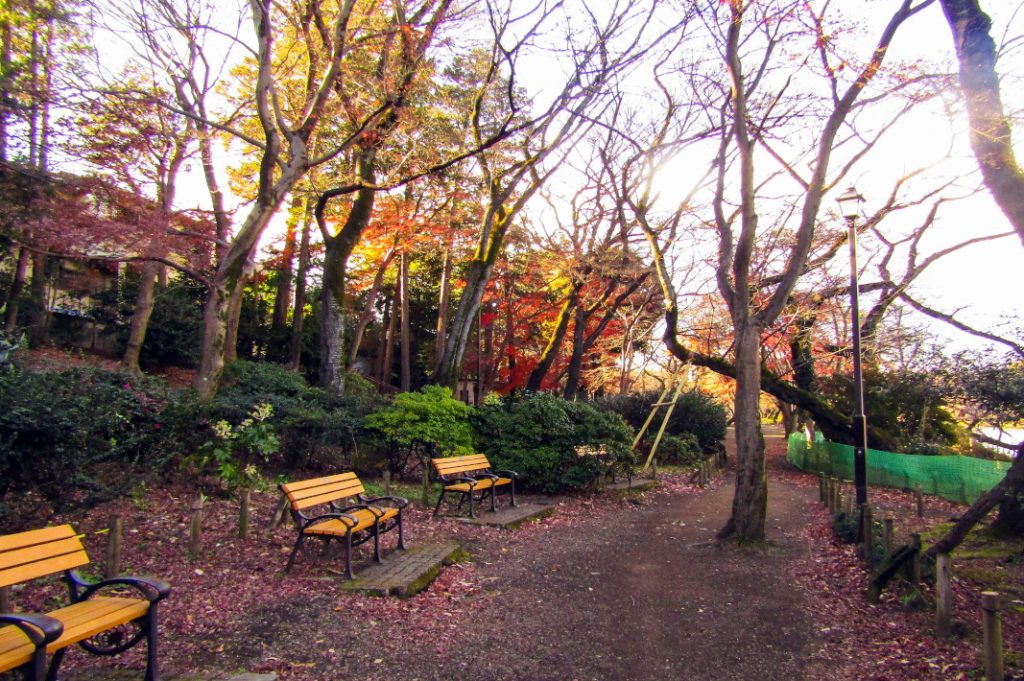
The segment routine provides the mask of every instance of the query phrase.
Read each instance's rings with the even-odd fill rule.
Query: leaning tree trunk
[[[736,377],[735,426],[737,457],[736,484],[731,517],[719,533],[719,538],[733,537],[742,542],[762,541],[765,537],[765,522],[767,503],[767,478],[765,460],[765,446],[761,428],[759,406],[761,369],[760,346],[760,329],[749,320],[736,322]]]
[[[129,336],[120,364],[123,369],[133,372],[139,372],[139,359],[151,316],[154,308],[156,283],[159,276],[160,264],[153,262],[146,262],[143,266],[133,312]]]
[[[11,332],[16,328],[18,320],[18,312],[20,305],[20,300],[27,276],[31,254],[27,248],[21,247],[17,261],[15,272],[7,292],[4,325],[6,331]]]

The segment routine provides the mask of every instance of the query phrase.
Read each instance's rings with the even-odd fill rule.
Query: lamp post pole
[[[857,505],[863,507],[867,502],[866,459],[867,431],[867,421],[865,413],[861,357],[861,338],[860,333],[856,222],[864,199],[852,185],[837,200],[847,223],[850,258],[850,292],[853,364],[854,408],[852,423],[854,442],[854,479]]]

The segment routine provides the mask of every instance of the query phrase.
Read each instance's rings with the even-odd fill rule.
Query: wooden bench
[[[293,518],[298,528],[298,536],[286,567],[288,573],[306,537],[315,537],[323,541],[325,551],[333,538],[345,544],[345,575],[351,580],[354,576],[351,563],[352,548],[372,539],[374,543],[374,560],[381,563],[380,536],[396,527],[398,532],[398,549],[405,549],[401,512],[408,503],[406,499],[394,496],[370,498],[365,495],[365,489],[354,472],[282,484],[280,488],[289,501]],[[310,516],[302,511],[323,507],[325,512]]]
[[[481,504],[489,495],[491,502],[491,511],[496,512],[496,491],[506,489],[510,495],[512,508],[516,506],[515,489],[516,472],[509,470],[492,471],[490,463],[485,455],[481,454],[460,456],[433,458],[432,464],[442,487],[433,515],[438,516],[442,504],[450,493],[459,496],[458,510],[468,501],[469,517],[475,518],[474,503],[474,495],[479,493],[479,498],[475,500]]]
[[[44,652],[53,655],[45,679],[55,681],[60,664],[68,648],[76,643],[91,654],[116,655],[146,639],[148,652],[145,681],[157,681],[157,604],[170,593],[170,586],[163,582],[141,577],[118,577],[93,583],[82,578],[75,569],[91,562],[79,538],[69,524],[8,535],[0,536],[0,587],[6,587],[63,571],[69,594],[70,605],[41,615],[6,615],[1,621],[14,625],[0,628],[0,672],[24,667],[24,679],[43,679]],[[101,589],[112,595],[98,595]]]
[[[597,462],[604,467],[601,476],[610,478],[612,484],[616,483],[617,471],[618,467],[623,463],[610,455],[606,445],[601,445],[596,447],[589,445],[579,445],[574,448],[577,456],[581,458],[590,457],[593,461]],[[624,472],[629,483],[632,483],[632,468],[627,462],[624,466]]]

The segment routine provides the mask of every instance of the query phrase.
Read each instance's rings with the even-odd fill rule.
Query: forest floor
[[[272,672],[287,680],[500,680],[791,679],[981,679],[979,584],[966,575],[987,576],[1020,588],[1022,556],[982,567],[954,564],[956,607],[956,637],[945,641],[933,637],[931,610],[913,608],[905,591],[884,594],[881,604],[869,605],[864,598],[868,574],[852,547],[835,539],[827,512],[818,501],[817,478],[797,471],[785,461],[785,442],[778,431],[768,430],[770,481],[766,545],[745,547],[713,540],[730,513],[733,473],[729,469],[704,490],[687,483],[682,472],[662,476],[662,487],[628,499],[602,493],[562,498],[554,515],[510,531],[430,518],[428,508],[413,506],[406,523],[410,543],[454,537],[471,553],[471,561],[447,567],[425,592],[405,600],[354,595],[339,590],[340,555],[309,551],[300,556],[291,574],[281,572],[294,537],[291,527],[268,528],[277,496],[254,493],[255,534],[245,541],[236,538],[236,507],[228,500],[207,500],[203,552],[195,561],[186,557],[189,501],[186,490],[150,489],[81,515],[50,519],[73,524],[86,535],[92,556],[103,557],[104,535],[97,535],[113,512],[125,518],[125,572],[157,575],[173,583],[173,593],[161,607],[161,660],[166,677],[204,670]],[[870,490],[880,515],[896,514],[897,538],[938,525],[963,508],[928,497],[926,518],[917,520],[910,493]],[[70,681],[109,679],[112,664],[141,669],[141,649],[114,660],[92,658],[75,649],[63,665]],[[1019,592],[1003,616],[1010,679],[1023,679],[1024,622]],[[33,586],[14,593],[15,602],[25,609],[52,607],[56,594]]]

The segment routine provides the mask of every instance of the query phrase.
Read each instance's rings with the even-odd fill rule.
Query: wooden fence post
[[[883,520],[883,546],[886,557],[891,556],[893,549],[893,540],[894,520],[892,517],[888,517]]]
[[[385,469],[382,474],[383,482],[383,488],[384,496],[391,496],[391,474],[390,470]]]
[[[911,536],[911,546],[915,551],[914,556],[910,562],[908,578],[912,585],[916,587],[920,586],[921,580],[921,537],[919,533],[913,533]]]
[[[981,603],[983,611],[983,626],[985,673],[986,681],[1004,681],[1003,640],[1001,626],[1001,619],[1002,597],[1000,593],[987,591],[981,593]]]
[[[191,517],[189,541],[189,557],[194,560],[198,555],[201,549],[202,541],[202,519],[203,501],[200,496],[192,502],[190,507]]]
[[[854,491],[850,489],[846,489],[843,501],[843,511],[847,518],[852,517],[854,506]]]
[[[824,502],[826,501],[826,480],[824,472],[819,472],[819,501]]]
[[[916,505],[917,516],[920,518],[924,517],[923,489],[922,485],[918,484],[915,489]]]
[[[111,516],[108,535],[108,543],[103,575],[105,579],[111,579],[121,574],[122,547],[123,541],[123,519],[118,513]]]
[[[865,561],[870,565],[874,546],[874,538],[873,513],[870,504],[864,504],[862,508],[862,519],[863,525],[862,529],[863,537],[863,553]]]
[[[244,540],[248,538],[250,527],[250,503],[251,491],[247,486],[240,489],[239,510],[239,519],[238,530],[239,538]]]
[[[282,494],[276,507],[271,523],[271,530],[275,529],[283,523],[287,512],[289,502],[286,496]]]
[[[430,496],[429,489],[430,485],[429,480],[429,471],[428,467],[431,463],[424,457],[422,467],[422,480],[421,501],[425,507],[430,507]]]
[[[941,553],[936,556],[936,580],[935,584],[936,594],[936,635],[940,638],[948,638],[951,633],[951,613],[952,603],[951,580],[951,564],[950,555],[946,553]]]

